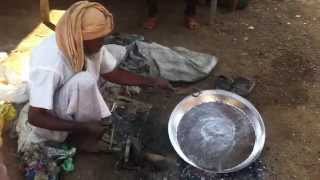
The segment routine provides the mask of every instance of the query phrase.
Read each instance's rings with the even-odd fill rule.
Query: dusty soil
[[[215,55],[219,58],[219,65],[210,77],[194,86],[205,89],[213,87],[214,75],[221,74],[234,77],[238,76],[253,77],[258,84],[249,98],[256,106],[264,118],[267,129],[267,139],[262,158],[266,165],[269,173],[267,179],[276,180],[315,180],[320,179],[320,123],[319,119],[320,89],[320,70],[319,66],[320,50],[320,0],[252,0],[248,8],[244,10],[231,13],[219,12],[211,27],[204,25],[196,32],[187,31],[182,25],[183,2],[166,0],[161,2],[160,25],[156,31],[149,32],[141,29],[141,23],[145,15],[144,2],[107,0],[106,4],[114,13],[116,20],[116,30],[120,32],[141,34],[152,40],[168,46],[183,46],[190,49]],[[0,8],[0,50],[7,51],[14,50],[20,41],[30,33],[39,23],[38,2],[27,0],[2,0]],[[76,180],[113,179],[121,180],[134,179],[134,175],[129,172],[124,173],[114,170],[114,160],[111,156],[103,155],[79,154],[76,159],[76,171],[64,177],[64,179]],[[149,98],[141,98],[155,105],[157,114],[153,121],[159,125],[150,136],[153,137],[154,142],[150,142],[150,146],[161,153],[174,154],[166,134],[166,125],[171,111],[175,105],[183,97],[172,94],[165,98],[160,92],[153,94],[147,94]],[[23,179],[15,154],[15,142],[7,138],[5,150],[6,161],[9,167],[9,173],[13,180]],[[54,8],[66,8],[72,1],[60,1],[55,3]],[[206,7],[199,7],[199,18],[205,19]]]

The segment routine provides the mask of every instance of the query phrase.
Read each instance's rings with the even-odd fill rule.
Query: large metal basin
[[[247,100],[233,93],[221,90],[205,90],[196,95],[191,95],[185,98],[176,106],[171,115],[168,126],[168,130],[170,141],[178,155],[185,161],[195,167],[207,171],[217,173],[227,173],[237,171],[248,166],[258,158],[263,149],[265,142],[265,126],[262,118],[254,106]],[[196,158],[198,152],[202,152],[204,157],[200,157],[201,161]],[[241,149],[251,150],[246,154]],[[242,152],[241,158],[237,157],[240,151]],[[248,138],[251,132],[254,138]],[[217,165],[217,158],[219,158],[219,165]],[[247,144],[241,142],[245,141]]]

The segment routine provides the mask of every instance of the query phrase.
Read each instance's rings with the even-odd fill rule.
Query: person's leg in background
[[[185,0],[186,5],[185,12],[185,24],[187,28],[191,30],[195,30],[199,28],[200,25],[196,19],[197,8],[198,0]]]
[[[146,0],[148,8],[148,17],[156,17],[158,13],[158,1],[156,0]]]
[[[158,13],[158,0],[146,0],[146,2],[148,10],[148,17],[145,23],[144,24],[144,28],[151,30],[156,28],[157,24],[157,17],[156,17]]]
[[[185,11],[185,15],[191,17],[197,16],[196,15],[196,10],[198,2],[198,0],[185,0],[186,6]]]

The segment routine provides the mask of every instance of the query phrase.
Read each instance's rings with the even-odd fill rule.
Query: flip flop
[[[255,86],[255,81],[253,79],[249,79],[242,77],[237,77],[236,79],[235,77],[233,84],[232,82],[232,86],[231,91],[241,96],[246,97],[252,92]]]
[[[225,76],[221,75],[217,77],[214,82],[214,88],[216,89],[220,89],[230,91],[232,88],[233,80]]]
[[[190,16],[186,16],[185,19],[185,25],[187,29],[188,27],[188,29],[193,31],[199,29],[200,25],[198,21],[197,21],[195,17]]]
[[[145,22],[144,24],[144,28],[150,30],[154,30],[158,25],[158,23],[157,18],[153,17],[152,18],[148,18]]]

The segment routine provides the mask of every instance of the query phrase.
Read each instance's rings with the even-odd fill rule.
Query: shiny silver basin
[[[168,130],[170,141],[178,155],[185,161],[195,167],[207,171],[217,173],[225,173],[237,171],[248,166],[258,158],[263,149],[265,142],[265,126],[262,118],[254,106],[247,100],[233,93],[221,90],[205,90],[195,95],[191,95],[185,98],[176,106],[171,115],[168,126]]]

